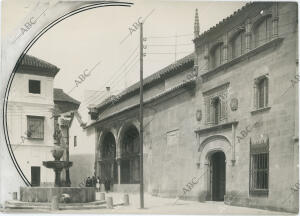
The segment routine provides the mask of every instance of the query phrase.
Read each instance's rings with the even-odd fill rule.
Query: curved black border
[[[135,3],[127,2],[105,1],[85,6],[82,7],[68,13],[58,18],[49,24],[40,31],[29,43],[25,48],[18,60],[9,78],[7,86],[5,91],[3,107],[3,119],[4,135],[9,153],[12,160],[16,168],[22,179],[26,185],[27,186],[32,186],[28,180],[25,176],[18,164],[11,147],[10,141],[7,128],[7,99],[8,99],[11,86],[14,76],[19,66],[21,61],[28,51],[40,37],[56,24],[69,17],[76,14],[84,11],[87,10],[96,8],[100,7],[117,6],[130,7]]]

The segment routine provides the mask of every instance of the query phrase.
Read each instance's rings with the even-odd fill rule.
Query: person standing
[[[109,184],[108,186],[109,182],[107,176],[104,181],[104,185],[106,193],[108,193],[109,189]]]
[[[96,182],[96,191],[99,192],[100,192],[100,179],[101,178],[97,177]]]

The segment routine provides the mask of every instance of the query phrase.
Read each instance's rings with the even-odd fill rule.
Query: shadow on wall
[[[71,185],[73,187],[80,187],[79,184],[84,181],[84,179],[90,176],[91,178],[94,174],[94,163],[95,163],[93,155],[89,154],[81,154],[79,155],[70,155],[70,161],[74,162],[73,163],[73,165],[70,169],[70,173]]]

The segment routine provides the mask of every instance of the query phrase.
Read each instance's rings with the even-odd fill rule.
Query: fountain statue
[[[43,164],[45,167],[53,169],[55,173],[55,187],[62,187],[60,177],[61,172],[64,168],[68,168],[72,166],[72,162],[66,161],[60,161],[60,160],[64,153],[66,146],[62,143],[64,143],[62,140],[62,134],[59,128],[59,126],[57,123],[53,137],[54,137],[54,146],[52,150],[51,151],[53,156],[55,160],[53,161],[43,161]]]
[[[70,203],[86,203],[95,201],[95,188],[91,187],[81,187],[77,186],[69,187],[71,186],[66,187],[62,185],[60,175],[62,170],[70,167],[74,164],[72,162],[61,160],[61,159],[67,147],[63,139],[62,133],[59,128],[59,124],[56,124],[54,135],[53,134],[54,140],[54,146],[52,150],[51,150],[54,160],[50,161],[43,161],[43,166],[54,170],[55,174],[55,178],[54,187],[20,187],[20,201],[25,202],[51,202],[53,196],[62,197],[63,194],[68,194]]]

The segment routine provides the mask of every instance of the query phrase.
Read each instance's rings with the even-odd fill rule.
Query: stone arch
[[[229,34],[228,39],[229,43],[231,43],[241,32],[245,31],[245,26],[239,26],[239,27],[235,29],[232,33]]]
[[[209,54],[210,57],[208,58],[210,59],[209,62],[210,68],[214,68],[219,66],[223,63],[224,59],[224,53],[223,48],[224,42],[222,41],[217,41],[210,47]]]
[[[214,200],[212,190],[212,167],[214,167],[212,163],[212,156],[216,153],[220,153],[220,152],[224,153],[225,159],[224,157],[223,163],[225,167],[225,172],[223,176],[225,180],[225,187],[226,189],[229,183],[226,179],[229,179],[230,175],[229,163],[227,162],[231,157],[231,145],[229,140],[226,136],[222,135],[213,135],[204,139],[201,143],[198,149],[199,156],[198,159],[200,165],[200,169],[202,174],[201,176],[201,180],[199,184],[200,189],[199,200]]]
[[[272,36],[272,30],[273,26],[271,18],[272,18],[272,14],[271,13],[267,13],[257,18],[253,23],[251,27],[251,36],[252,34],[251,40],[251,44],[252,48],[253,48],[257,47],[270,40],[271,40]],[[262,28],[260,28],[262,25],[263,29],[266,29],[266,32],[261,32]],[[262,33],[266,34],[264,35],[266,36],[261,38]],[[263,25],[265,22],[266,28]]]
[[[110,129],[104,129],[100,130],[98,138],[96,145],[96,151],[99,152],[101,148],[101,144],[103,143],[103,140],[106,134],[110,132],[112,133],[115,139],[117,145],[117,133],[116,129],[112,128],[108,128]]]
[[[118,159],[121,155],[121,150],[122,138],[124,134],[124,133],[128,127],[132,126],[132,125],[136,127],[138,131],[139,126],[139,122],[136,120],[132,120],[134,121],[129,121],[124,123],[119,129],[120,130],[116,131],[116,135],[117,151],[117,157]]]
[[[253,32],[258,26],[258,25],[266,19],[272,17],[272,13],[271,12],[267,12],[266,14],[260,16],[256,19],[254,20],[251,26],[251,32]]]
[[[235,30],[236,31],[232,33],[229,38],[229,46],[230,44],[229,53],[229,58],[233,59],[234,58],[239,57],[239,56],[244,54],[245,53],[246,45],[245,34],[246,32],[245,27],[240,26],[239,28]]]
[[[226,159],[229,159],[231,155],[231,145],[230,141],[226,136],[222,135],[213,135],[204,139],[200,144],[198,148],[199,155],[198,160],[199,163],[202,164],[206,164],[208,161],[207,154],[212,153],[216,151],[222,151],[225,153]]]
[[[105,128],[100,131],[99,137],[97,145],[98,158],[97,167],[97,175],[104,179],[108,179],[113,183],[117,183],[118,181],[118,175],[116,157],[116,148],[117,144],[116,141],[115,130],[112,128],[107,129]]]
[[[120,166],[120,183],[123,184],[135,184],[139,183],[139,162],[140,156],[139,141],[139,137],[138,122],[126,122],[120,129],[118,133],[118,148],[119,150],[118,155],[118,159]]]

